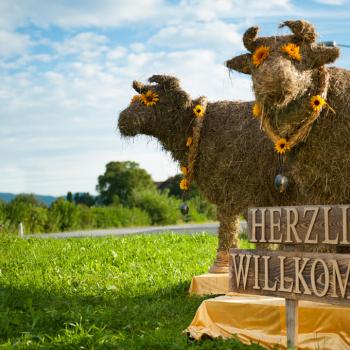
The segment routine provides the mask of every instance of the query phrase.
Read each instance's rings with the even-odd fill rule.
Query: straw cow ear
[[[340,52],[339,48],[335,47],[326,47],[319,46],[312,48],[312,54],[311,52],[310,56],[312,59],[312,66],[313,68],[317,68],[326,64],[332,63],[339,57],[340,53]]]
[[[226,62],[226,66],[230,69],[232,69],[245,74],[251,74],[251,68],[250,64],[251,60],[251,54],[246,53],[248,54],[243,54],[239,56],[237,56],[227,61]]]
[[[179,81],[176,77],[165,75],[153,75],[147,80],[150,82],[156,83],[166,88],[170,88],[175,89],[180,87]]]

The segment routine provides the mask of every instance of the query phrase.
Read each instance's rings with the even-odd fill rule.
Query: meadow
[[[215,255],[217,237],[208,234],[184,235],[166,233],[159,235],[141,235],[125,237],[92,238],[53,240],[33,239],[25,240],[7,235],[0,236],[0,349],[219,349],[264,349],[258,345],[247,346],[234,339],[228,341],[207,339],[199,342],[188,339],[182,332],[190,323],[203,297],[190,297],[187,292],[193,275],[206,272]]]

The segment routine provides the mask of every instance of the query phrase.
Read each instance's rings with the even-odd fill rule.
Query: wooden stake
[[[297,349],[298,339],[298,301],[296,300],[286,299],[285,307],[286,309],[286,319],[287,341],[287,348],[288,350],[292,350]]]

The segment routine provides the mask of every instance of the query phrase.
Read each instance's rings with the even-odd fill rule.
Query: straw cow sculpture
[[[277,162],[276,156],[272,153],[270,141],[260,130],[260,123],[252,114],[253,102],[238,102],[224,101],[209,103],[202,97],[194,100],[180,87],[179,82],[174,76],[155,75],[149,79],[150,85],[134,81],[133,86],[138,94],[132,100],[131,105],[119,114],[119,129],[122,135],[131,137],[140,134],[150,135],[158,139],[164,149],[170,152],[174,160],[184,167],[191,157],[191,150],[197,149],[192,158],[191,181],[195,181],[201,191],[210,202],[217,204],[220,223],[218,248],[215,262],[210,272],[227,272],[229,247],[236,246],[239,226],[239,216],[246,214],[248,207],[278,204],[295,203],[295,192],[292,184],[289,192],[281,196],[276,191],[273,184]],[[202,106],[203,117],[195,117],[194,112],[195,106]],[[192,145],[187,143],[193,136]]]
[[[315,29],[312,24],[302,20],[283,22],[281,26],[289,27],[294,34],[268,37],[258,37],[258,27],[253,27],[247,30],[243,37],[244,46],[251,52],[233,58],[225,62],[228,68],[251,75],[256,99],[256,104],[263,131],[269,137],[271,144],[270,152],[274,152],[274,148],[281,152],[285,169],[285,174],[294,184],[296,190],[303,195],[302,204],[336,204],[349,203],[350,196],[350,71],[334,67],[325,67],[326,64],[334,62],[339,57],[339,49],[335,47],[327,47],[316,43]],[[280,149],[281,144],[284,149]]]

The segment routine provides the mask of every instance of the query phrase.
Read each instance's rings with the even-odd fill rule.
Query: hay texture
[[[227,67],[252,76],[254,93],[263,111],[262,119],[268,122],[264,131],[268,136],[271,129],[287,140],[301,134],[301,130],[311,118],[310,101],[311,97],[323,93],[323,97],[327,103],[321,110],[304,135],[298,139],[291,151],[286,153],[288,168],[285,174],[293,182],[298,192],[299,204],[339,204],[348,203],[350,198],[350,98],[350,71],[334,67],[325,67],[326,64],[334,62],[339,55],[339,49],[335,47],[326,47],[316,44],[316,33],[312,24],[302,20],[284,22],[281,26],[288,26],[294,34],[269,37],[258,37],[258,28],[254,27],[247,30],[243,37],[243,41],[247,49],[251,52],[234,58],[226,62]],[[261,46],[267,47],[269,52],[266,58],[259,65],[253,64],[253,56]],[[300,61],[283,51],[283,46],[291,43],[299,47]],[[269,152],[273,152],[273,141]]]
[[[252,110],[253,102],[218,101],[206,103],[205,115],[201,126],[196,159],[193,174],[193,179],[207,199],[218,206],[218,217],[220,222],[219,235],[219,242],[216,262],[212,268],[211,272],[220,272],[227,271],[228,255],[229,248],[236,246],[238,230],[238,219],[240,215],[246,216],[247,208],[257,206],[280,205],[295,204],[302,201],[295,190],[293,182],[289,185],[289,191],[281,196],[274,188],[274,180],[278,166],[278,158],[271,148],[271,142],[260,129],[260,121],[252,116]],[[158,139],[164,149],[170,152],[174,160],[185,166],[188,161],[189,149],[186,145],[188,137],[193,135],[193,128],[196,124],[196,118],[193,113],[193,108],[204,100],[203,97],[193,100],[186,92],[182,90],[177,79],[173,77],[154,75],[149,80],[150,84],[144,84],[134,81],[133,86],[137,93],[144,93],[151,91],[157,94],[159,101],[153,106],[147,106],[137,97],[133,98],[133,102],[119,115],[119,129],[122,135],[130,137],[139,134],[149,135]]]

